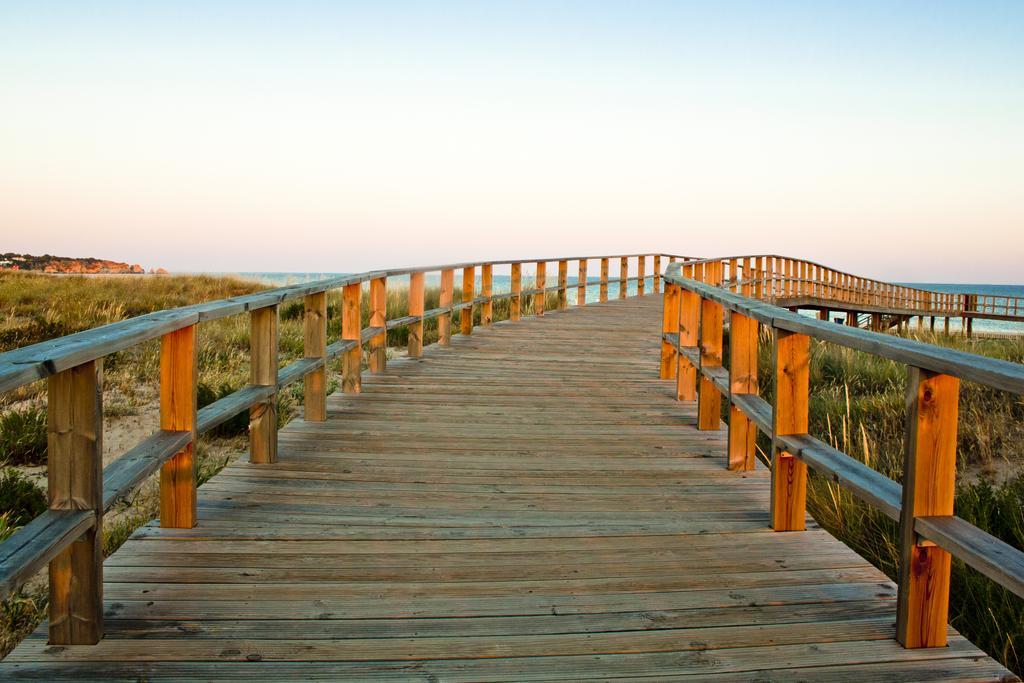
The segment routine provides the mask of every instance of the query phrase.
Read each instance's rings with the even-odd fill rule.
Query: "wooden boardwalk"
[[[906,650],[893,640],[896,586],[852,551],[809,521],[807,532],[775,533],[768,529],[769,473],[725,471],[725,432],[696,431],[694,405],[674,401],[674,383],[658,380],[661,298],[651,296],[594,305],[456,336],[450,349],[430,347],[421,360],[394,360],[381,375],[364,375],[363,394],[330,396],[326,423],[293,422],[280,433],[280,462],[269,466],[236,462],[199,489],[199,527],[190,530],[160,529],[154,523],[137,532],[105,565],[106,638],[94,646],[47,646],[45,629],[28,639],[0,665],[0,678],[251,680],[315,679],[476,680],[571,680],[673,678],[704,681],[1011,680],[1010,674],[956,633],[946,648]]]

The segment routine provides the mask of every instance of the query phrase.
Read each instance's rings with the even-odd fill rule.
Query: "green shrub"
[[[47,448],[47,415],[43,409],[32,407],[8,410],[0,418],[0,463],[23,466],[45,464]]]
[[[13,527],[22,526],[46,510],[48,506],[46,494],[43,489],[22,473],[10,467],[0,469],[0,515],[6,515],[6,526]]]

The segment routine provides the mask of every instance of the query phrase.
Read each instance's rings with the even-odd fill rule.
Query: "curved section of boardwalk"
[[[365,377],[362,395],[333,395],[327,423],[294,422],[281,432],[279,464],[234,463],[200,489],[200,527],[185,531],[146,526],[105,564],[106,638],[97,646],[49,647],[41,630],[0,665],[2,676],[89,679],[283,680],[288,679],[502,680],[507,681],[667,677],[707,681],[784,680],[996,680],[1008,673],[955,633],[948,648],[906,651],[894,641],[895,585],[812,522],[803,533],[772,533],[767,525],[769,473],[725,471],[725,432],[696,432],[693,406],[674,401],[672,383],[659,381],[660,298],[648,297],[575,309],[454,338],[451,349],[430,348],[422,360],[393,360],[385,374]]]

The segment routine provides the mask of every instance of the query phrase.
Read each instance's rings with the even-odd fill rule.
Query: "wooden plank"
[[[968,565],[1010,590],[1020,597],[1024,597],[1024,552],[1006,543],[956,516],[927,516],[915,518],[915,531],[924,539],[932,542],[962,560]]]
[[[353,284],[344,286],[342,298],[342,340],[350,342],[350,346],[344,353],[341,364],[342,380],[342,391],[346,393],[357,393],[361,392],[362,336],[361,301],[362,289],[361,284]]]
[[[729,470],[753,470],[755,465],[757,426],[732,400],[737,394],[758,394],[758,322],[753,319],[733,311],[730,315],[730,328],[729,347],[730,351],[729,374],[729,393],[730,397],[727,466]]]
[[[176,431],[161,430],[141,442],[126,452],[105,468],[103,481],[104,503],[103,507],[105,512],[130,493],[165,462],[191,443],[194,438],[194,430]]]
[[[773,428],[772,432],[773,448],[771,513],[772,528],[777,531],[792,531],[805,529],[806,511],[806,464],[784,449],[778,437],[791,434],[806,434],[808,430],[808,401],[810,366],[809,350],[810,340],[807,336],[776,330],[774,334],[774,365],[772,374],[774,383]]]
[[[308,295],[304,299],[304,358],[319,360],[320,364],[316,370],[304,375],[304,403],[303,420],[318,422],[326,421],[326,402],[327,384],[326,380],[327,342],[327,297],[325,291]]]
[[[250,311],[250,381],[252,385],[271,387],[275,390],[266,401],[253,405],[250,409],[249,439],[250,443],[250,460],[255,463],[272,463],[277,461],[277,396],[276,389],[278,381],[278,309],[276,305]]]
[[[192,433],[192,438],[178,452],[160,466],[160,521],[162,526],[173,528],[190,528],[196,525],[196,466],[194,450],[197,420],[197,385],[198,379],[197,326],[193,325],[165,335],[161,338],[160,371],[160,430]]]
[[[918,543],[914,519],[924,516],[949,516],[953,514],[955,483],[959,382],[956,377],[910,368],[907,387],[907,418],[900,532],[900,573],[897,621],[897,640],[907,648],[940,647],[946,646],[951,559],[949,552],[941,547]]]
[[[95,525],[96,517],[92,510],[49,509],[20,528],[7,540],[0,544],[0,597],[6,600],[48,563]]]
[[[90,513],[92,521],[80,536],[49,561],[49,643],[57,645],[96,644],[103,636],[103,593],[102,536],[103,500],[102,485],[103,423],[102,400],[102,361],[92,361],[50,376],[48,383],[48,497],[50,510],[84,510]]]

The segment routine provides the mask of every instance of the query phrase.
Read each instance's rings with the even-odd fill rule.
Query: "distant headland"
[[[0,255],[0,270],[27,271],[60,274],[147,274],[146,269],[139,265],[89,257],[82,258],[47,255],[37,256],[28,254],[4,253]],[[148,272],[152,274],[165,274],[168,272],[162,268],[151,268]]]

